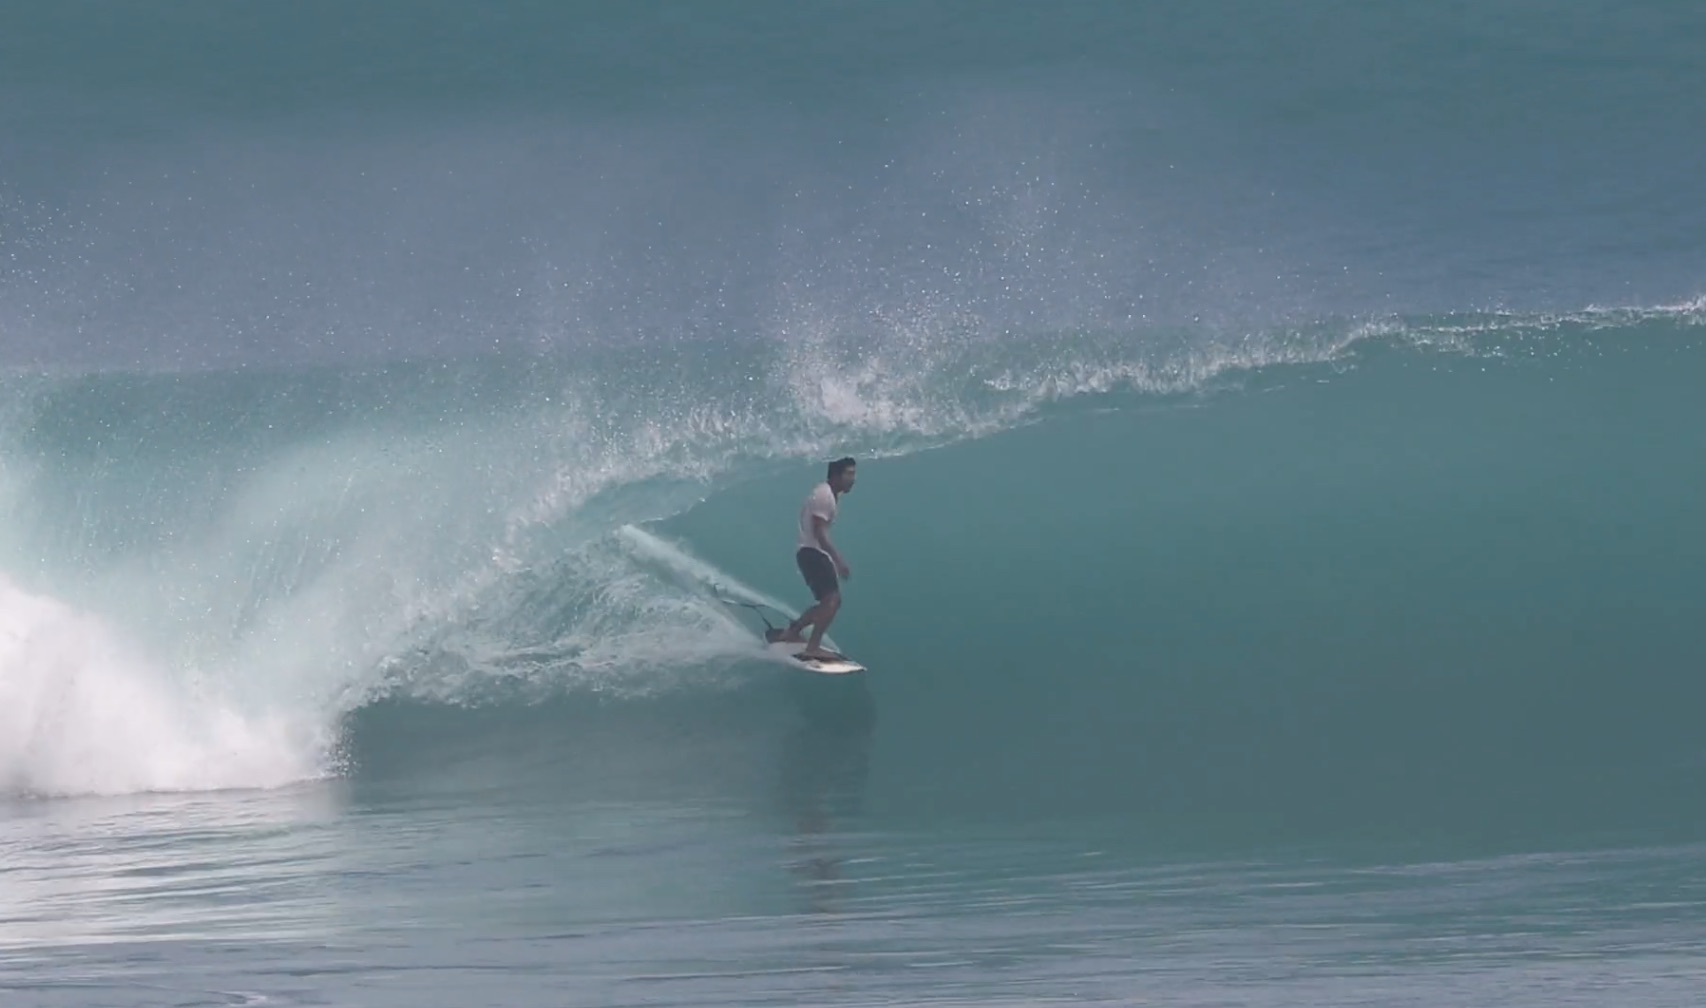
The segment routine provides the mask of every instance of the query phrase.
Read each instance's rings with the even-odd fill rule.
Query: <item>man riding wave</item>
[[[841,606],[840,581],[851,577],[850,568],[830,539],[829,530],[838,513],[839,498],[853,489],[856,476],[856,461],[848,456],[829,463],[826,480],[816,485],[807,497],[800,511],[796,563],[816,602],[785,629],[770,635],[776,641],[802,641],[807,645],[797,658],[837,658],[841,656],[822,648],[821,641]],[[812,630],[809,640],[801,635],[808,625]]]

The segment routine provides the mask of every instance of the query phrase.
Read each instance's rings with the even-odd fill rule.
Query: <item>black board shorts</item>
[[[797,564],[815,600],[820,601],[839,591],[838,577],[832,561],[828,555],[817,549],[809,547],[802,547],[797,551],[796,558]]]

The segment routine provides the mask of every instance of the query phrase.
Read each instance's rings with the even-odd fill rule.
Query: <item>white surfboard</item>
[[[805,644],[801,642],[776,641],[765,646],[768,653],[806,671],[829,675],[843,675],[864,672],[867,668],[842,654],[833,659],[805,658],[799,657],[799,652],[804,650]]]

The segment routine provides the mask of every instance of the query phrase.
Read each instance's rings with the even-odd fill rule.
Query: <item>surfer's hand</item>
[[[838,561],[837,566],[837,574],[843,579],[851,579],[851,568],[843,561]]]

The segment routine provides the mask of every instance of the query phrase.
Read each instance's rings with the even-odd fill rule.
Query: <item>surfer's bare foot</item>
[[[796,658],[809,659],[832,660],[838,659],[842,656],[834,652],[820,647],[818,648],[807,648],[797,653]]]

